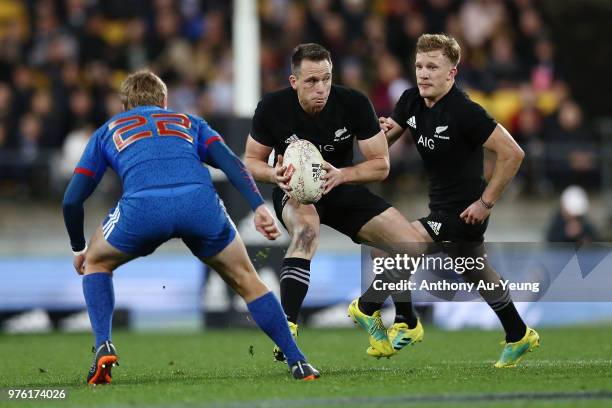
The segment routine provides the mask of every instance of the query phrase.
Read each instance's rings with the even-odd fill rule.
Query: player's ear
[[[451,80],[455,78],[457,74],[458,70],[456,66],[455,66],[450,70],[449,74],[449,78],[447,79]]]
[[[292,88],[295,90],[297,89],[297,77],[293,74],[292,73],[289,77],[289,81]]]

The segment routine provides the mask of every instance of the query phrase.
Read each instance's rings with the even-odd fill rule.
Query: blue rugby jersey
[[[92,177],[98,182],[109,165],[118,174],[122,181],[124,198],[141,191],[150,190],[153,194],[155,190],[189,184],[202,184],[211,183],[210,173],[202,163],[206,158],[208,144],[222,139],[203,119],[190,115],[178,113],[155,106],[142,106],[116,115],[99,128],[92,136],[75,171]]]
[[[192,185],[206,185],[214,191],[209,171],[201,162],[206,162],[222,170],[233,185],[249,203],[253,211],[264,202],[252,177],[242,162],[227,146],[219,135],[202,118],[175,112],[155,106],[144,106],[116,115],[93,134],[76,168],[75,173],[65,192],[63,203],[64,218],[73,251],[79,251],[86,246],[83,231],[83,202],[91,195],[109,165],[121,177],[123,186],[123,197],[138,196],[164,196],[177,187]]]

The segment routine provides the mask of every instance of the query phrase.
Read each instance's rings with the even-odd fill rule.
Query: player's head
[[[141,70],[131,74],[125,79],[121,85],[119,94],[124,110],[129,110],[141,106],[158,106],[165,109],[167,106],[167,88],[164,82],[156,75],[150,71],[146,70]]]
[[[457,66],[460,60],[461,50],[459,45],[453,37],[442,34],[422,34],[417,41],[416,52],[415,69],[417,84],[420,94],[423,98],[437,100],[447,92],[453,84],[457,71]]]
[[[313,43],[299,44],[294,50],[291,61],[292,73],[289,78],[292,87],[296,92],[301,105],[307,113],[319,113],[324,107],[330,94],[332,79],[332,65],[330,53],[327,49],[318,44]]]

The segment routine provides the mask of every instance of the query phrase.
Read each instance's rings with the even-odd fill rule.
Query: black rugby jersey
[[[479,198],[486,186],[483,174],[483,145],[498,123],[479,105],[470,100],[468,96],[454,84],[450,91],[431,108],[428,108],[416,87],[405,91],[396,105],[392,117],[402,128],[409,129],[430,178],[429,193],[431,211],[462,211]]]
[[[299,139],[308,140],[318,147],[326,161],[339,168],[353,165],[353,139],[363,140],[373,137],[381,131],[376,114],[368,98],[360,92],[346,87],[332,85],[328,100],[323,110],[316,115],[310,115],[305,112],[299,103],[296,91],[290,87],[265,95],[259,103],[253,117],[251,136],[261,144],[274,148],[276,154],[284,154],[286,147],[293,141]]]

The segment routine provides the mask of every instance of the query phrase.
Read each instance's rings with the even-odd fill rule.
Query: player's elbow
[[[510,157],[511,155],[511,160],[520,165],[524,159],[525,155],[524,151],[521,147],[516,144],[512,148],[511,152]]]
[[[378,168],[379,179],[376,181],[381,181],[386,179],[388,177],[390,170],[390,162],[388,157],[382,157],[378,160],[379,164],[379,170]]]
[[[247,156],[245,156],[243,162],[245,166],[249,172],[254,173],[255,167],[256,166],[255,164],[256,160],[254,158]]]
[[[74,210],[79,208],[83,204],[77,198],[69,196],[70,195],[66,194],[63,199],[62,204],[62,208],[64,212],[64,213],[73,211]]]

